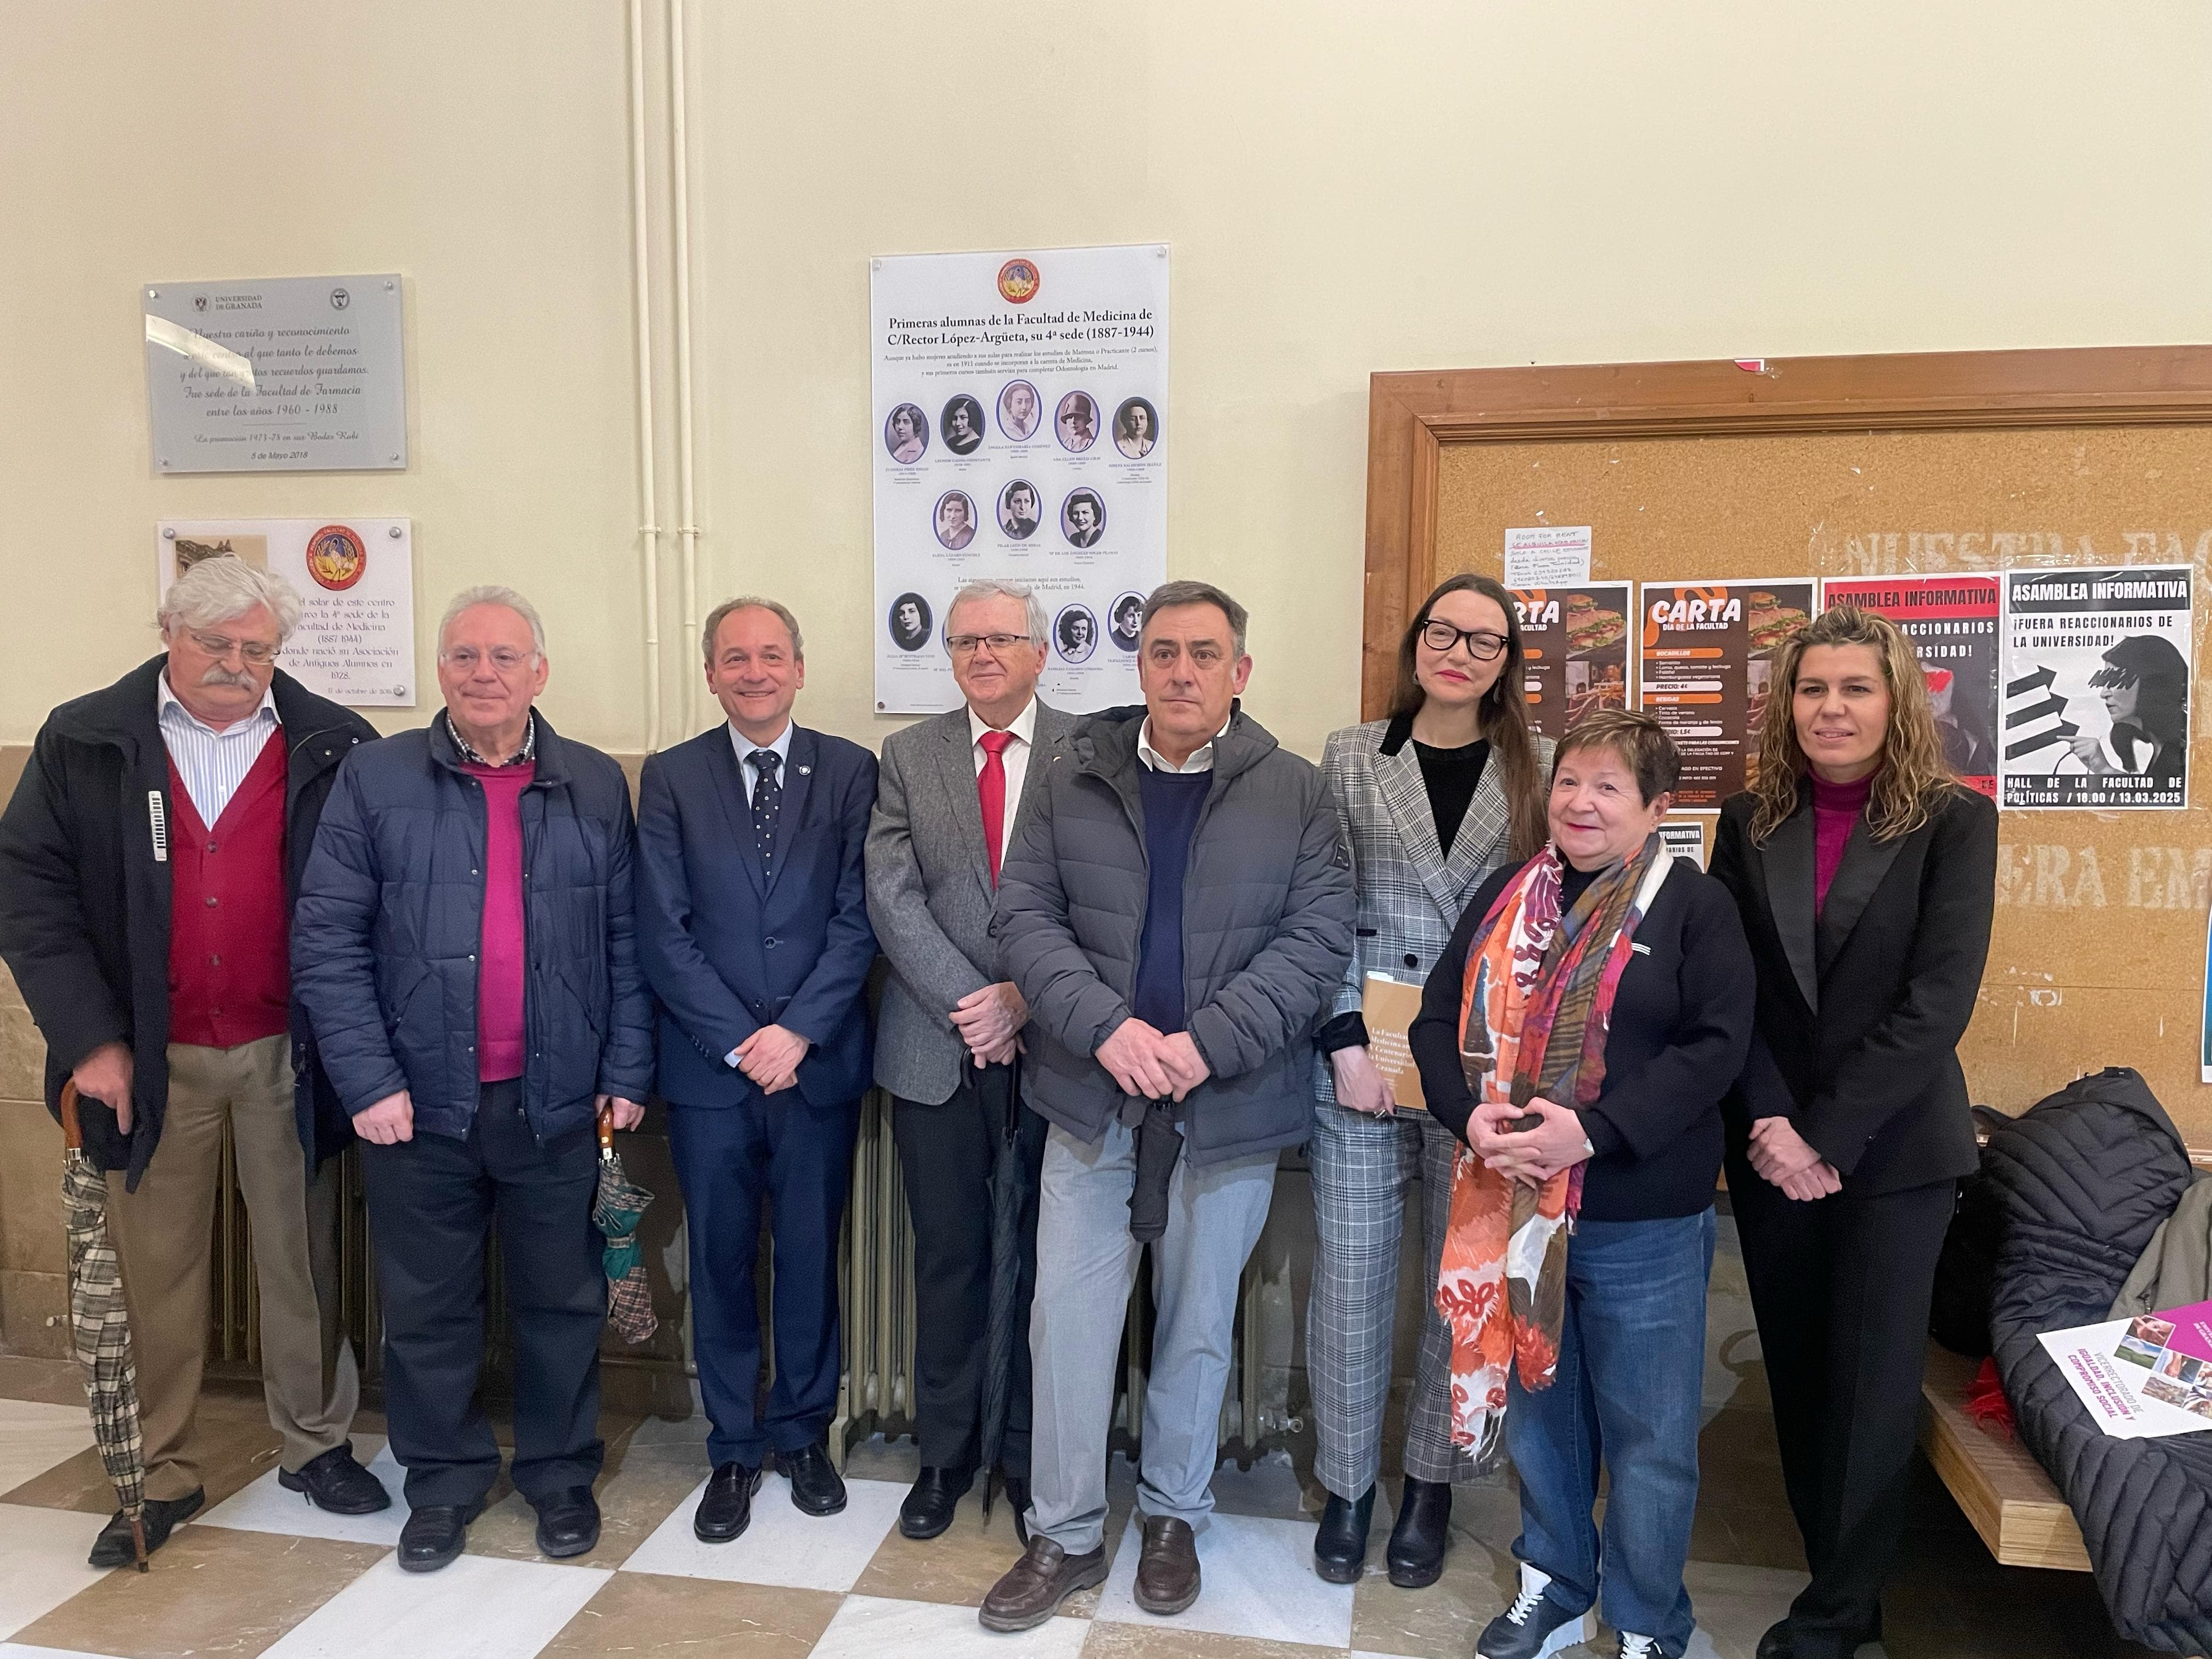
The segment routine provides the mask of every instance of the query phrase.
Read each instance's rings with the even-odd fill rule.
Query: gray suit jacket
[[[1448,858],[1443,855],[1418,758],[1410,740],[1411,722],[1379,720],[1333,732],[1326,741],[1322,769],[1330,786],[1352,859],[1358,896],[1356,948],[1331,1012],[1337,1016],[1361,1007],[1367,972],[1421,984],[1443,955],[1465,905],[1492,870],[1509,860],[1510,807],[1499,766],[1486,764]],[[1334,1102],[1333,1073],[1322,1056],[1315,1076],[1318,1097]],[[1554,748],[1550,739],[1535,738],[1540,777],[1547,777]]]
[[[964,706],[894,733],[883,744],[878,797],[866,846],[866,901],[879,945],[892,969],[884,989],[874,1056],[877,1085],[902,1098],[935,1104],[954,1093],[969,1054],[947,1012],[962,998],[1001,979],[999,949],[989,933],[994,902],[977,791],[969,712]],[[1008,850],[1019,844],[1020,829],[1055,758],[1065,757],[1076,718],[1039,702],[1029,766],[1008,836]]]

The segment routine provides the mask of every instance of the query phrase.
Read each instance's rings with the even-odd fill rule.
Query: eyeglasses
[[[489,653],[489,659],[495,672],[502,676],[510,675],[535,659],[537,653],[498,647]],[[474,672],[485,655],[473,647],[461,647],[441,652],[441,659],[464,674]]]
[[[957,657],[972,656],[980,645],[988,645],[994,654],[1007,652],[1016,647],[1030,643],[1027,635],[1007,633],[994,633],[987,635],[955,635],[947,636],[946,644],[951,654]]]
[[[246,664],[256,666],[266,666],[274,662],[281,653],[281,646],[257,641],[240,641],[223,635],[190,631],[190,636],[198,647],[216,659],[227,659],[235,649]]]
[[[1463,641],[1475,660],[1488,661],[1496,659],[1509,643],[1504,637],[1489,631],[1461,629],[1442,621],[1432,620],[1424,624],[1420,638],[1428,647],[1441,653],[1448,653]]]

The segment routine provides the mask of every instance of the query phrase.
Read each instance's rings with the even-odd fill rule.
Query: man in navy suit
[[[853,742],[795,726],[789,714],[805,678],[801,632],[788,609],[771,599],[744,596],[716,607],[703,627],[706,678],[728,721],[646,762],[640,795],[640,954],[658,1001],[659,1088],[668,1103],[672,1146],[687,1210],[696,1361],[708,1418],[713,1472],[694,1519],[701,1540],[726,1543],[744,1531],[771,1446],[798,1509],[819,1516],[843,1510],[847,1493],[826,1449],[841,1360],[836,1255],[861,1097],[872,1074],[865,987],[877,948],[866,910],[861,855],[878,781],[875,757]],[[773,1220],[775,1379],[762,1411],[755,1249],[764,1201]]]

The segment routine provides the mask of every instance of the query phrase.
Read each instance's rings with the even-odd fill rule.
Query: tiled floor
[[[1134,1474],[1116,1460],[1108,1534],[1115,1552],[1109,1578],[1038,1631],[1012,1638],[982,1632],[972,1609],[1018,1551],[1003,1504],[986,1523],[972,1493],[947,1534],[922,1545],[899,1537],[895,1512],[915,1462],[910,1444],[860,1446],[848,1467],[849,1507],[828,1520],[802,1516],[773,1474],[761,1489],[752,1529],[735,1545],[709,1550],[691,1539],[689,1514],[708,1470],[700,1423],[610,1422],[603,1542],[591,1555],[556,1565],[536,1556],[529,1508],[502,1483],[459,1562],[434,1576],[402,1575],[392,1557],[401,1511],[352,1521],[322,1514],[276,1485],[275,1443],[256,1394],[212,1389],[203,1403],[218,1443],[208,1508],[155,1556],[150,1574],[93,1572],[83,1556],[111,1504],[72,1373],[65,1365],[0,1357],[0,1659],[156,1659],[217,1654],[227,1659],[513,1659],[689,1655],[780,1659],[1041,1655],[1075,1659],[1463,1659],[1512,1586],[1516,1504],[1509,1477],[1462,1492],[1444,1577],[1419,1593],[1395,1590],[1379,1568],[1392,1485],[1378,1506],[1369,1573],[1356,1586],[1328,1586],[1310,1571],[1313,1494],[1285,1454],[1217,1476],[1218,1516],[1200,1539],[1205,1593],[1180,1619],[1154,1620],[1133,1603]],[[1713,1287],[1701,1498],[1688,1583],[1701,1621],[1693,1655],[1743,1659],[1804,1580],[1795,1530],[1781,1496],[1761,1370],[1738,1265],[1725,1231]],[[1912,1499],[1910,1547],[1886,1606],[1891,1659],[2064,1659],[2143,1653],[2114,1638],[2088,1577],[1997,1567],[1925,1468]],[[397,1493],[399,1480],[374,1418],[365,1413],[356,1449]],[[1569,1653],[1610,1655],[1610,1636]]]

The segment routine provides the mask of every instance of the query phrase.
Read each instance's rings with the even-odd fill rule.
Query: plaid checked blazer
[[[1411,718],[1373,721],[1334,731],[1327,739],[1322,764],[1352,859],[1358,904],[1354,953],[1329,1017],[1360,1008],[1365,975],[1371,971],[1416,983],[1423,981],[1447,945],[1466,902],[1491,872],[1508,859],[1509,808],[1499,767],[1486,763],[1448,859],[1443,854],[1418,759],[1411,743]],[[1333,1078],[1325,1056],[1317,1056],[1316,1090],[1320,1099],[1334,1102]],[[1554,744],[1541,737],[1535,739],[1540,777],[1550,766]]]

